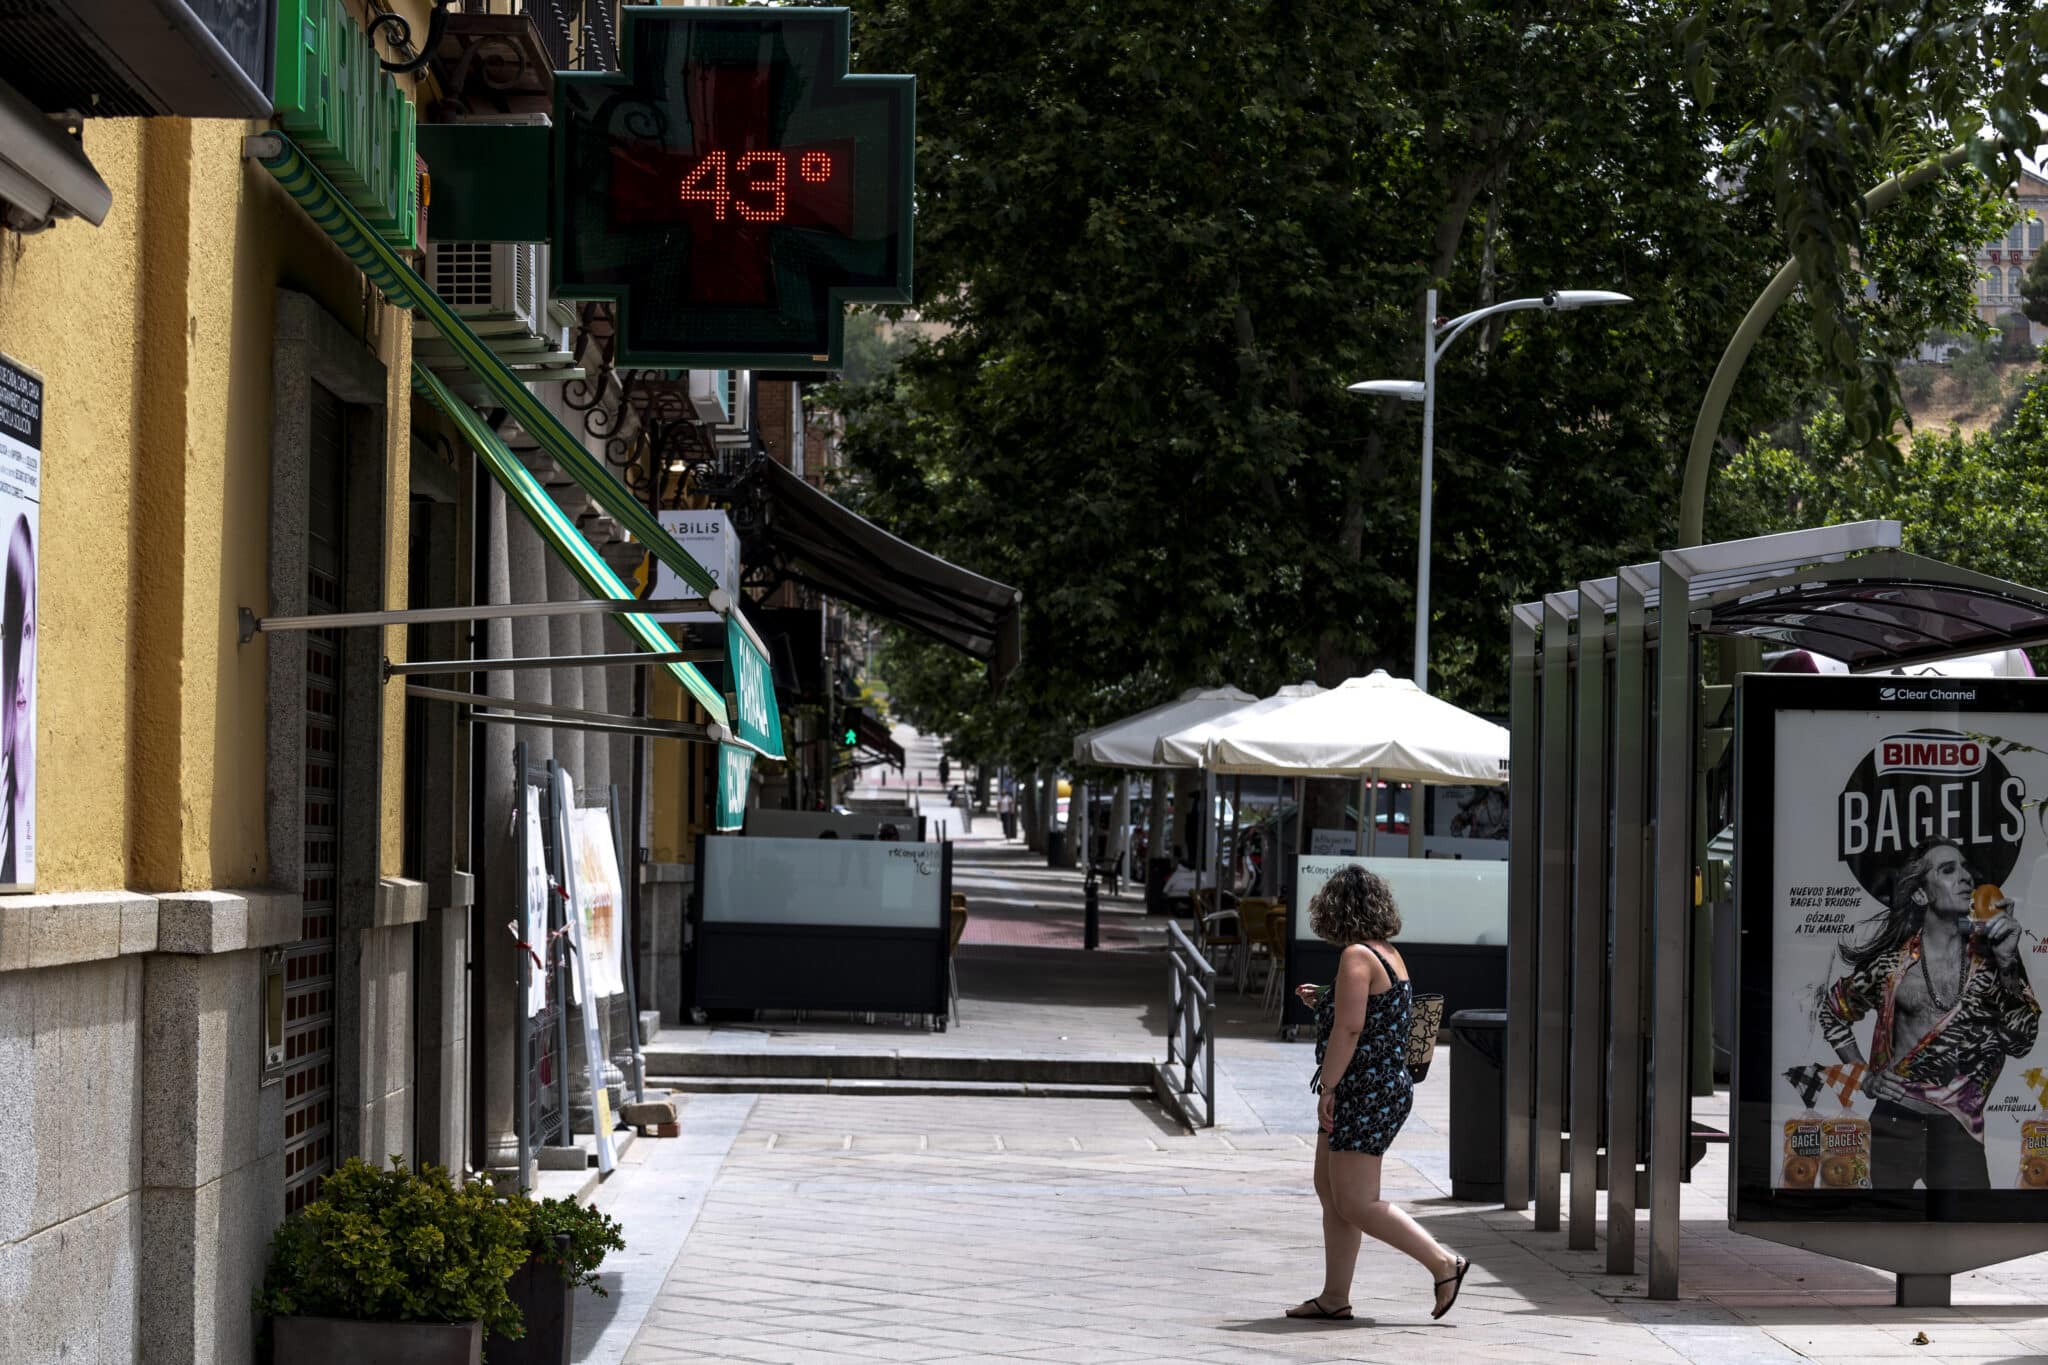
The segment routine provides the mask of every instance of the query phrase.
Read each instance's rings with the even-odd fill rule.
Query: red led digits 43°
[[[796,176],[803,184],[822,185],[831,179],[834,168],[830,153],[812,150],[795,157],[776,151],[750,151],[733,158],[723,149],[706,153],[679,183],[678,198],[685,203],[709,203],[714,221],[726,222],[728,210],[746,222],[781,223],[788,215],[792,159],[796,161]]]

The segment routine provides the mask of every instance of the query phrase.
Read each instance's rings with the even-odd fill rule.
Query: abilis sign
[[[618,361],[655,367],[825,369],[840,362],[843,303],[910,301],[915,77],[848,74],[849,16],[845,9],[625,8],[620,72],[559,73],[552,265],[559,296],[615,299],[619,306]]]

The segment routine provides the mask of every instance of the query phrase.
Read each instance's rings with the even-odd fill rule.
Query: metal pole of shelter
[[[1517,606],[1512,613],[1509,794],[1510,848],[1507,1019],[1504,1060],[1506,1128],[1503,1147],[1503,1208],[1516,1211],[1526,1207],[1529,1198],[1532,1150],[1534,1030],[1538,981],[1537,926],[1537,836],[1539,767],[1538,722],[1538,649],[1542,612],[1540,603]]]
[[[1531,1125],[1536,1115],[1536,823],[1539,813],[1540,750],[1536,741],[1536,654],[1542,628],[1542,603],[1530,602],[1513,610],[1509,639],[1509,684],[1507,725],[1507,1028],[1503,1066],[1507,1075],[1507,1131],[1501,1143],[1501,1208],[1524,1209],[1530,1200],[1530,1159],[1534,1155]]]
[[[1536,1111],[1533,1227],[1541,1232],[1558,1230],[1561,1210],[1561,1137],[1566,1087],[1569,959],[1568,945],[1571,844],[1571,784],[1569,643],[1576,602],[1574,594],[1554,593],[1545,597],[1543,644],[1543,703],[1540,831],[1541,842],[1536,1039]]]
[[[1608,1114],[1607,1272],[1622,1275],[1635,1274],[1637,1181],[1643,1113],[1643,947],[1647,918],[1646,845],[1649,829],[1646,820],[1648,721],[1646,686],[1646,596],[1655,583],[1654,571],[1623,567],[1617,582],[1614,682],[1615,752],[1613,810],[1615,848],[1612,970],[1610,1006],[1612,1037]]]
[[[1596,1247],[1599,1133],[1606,1050],[1603,1037],[1605,964],[1607,957],[1607,830],[1605,654],[1605,608],[1595,583],[1582,582],[1578,591],[1578,645],[1575,683],[1577,708],[1575,784],[1576,824],[1571,990],[1572,1023],[1569,1097],[1570,1161],[1570,1210],[1567,1246],[1574,1250],[1592,1250]]]
[[[1661,556],[1660,570],[1654,890],[1653,1010],[1651,1031],[1651,1144],[1648,1163],[1650,1206],[1649,1297],[1675,1300],[1679,1289],[1680,1185],[1686,1170],[1690,1089],[1688,1054],[1692,868],[1695,641],[1689,611],[1690,578],[1681,562],[1668,552]]]

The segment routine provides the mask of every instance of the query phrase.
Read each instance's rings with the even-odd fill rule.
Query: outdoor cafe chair
[[[1244,983],[1248,948],[1243,920],[1234,897],[1225,892],[1228,902],[1225,909],[1209,910],[1210,888],[1196,888],[1189,893],[1194,913],[1197,945],[1207,959],[1220,970],[1231,968],[1241,991]]]
[[[1265,935],[1269,964],[1262,1005],[1262,1012],[1275,1012],[1284,1004],[1285,992],[1284,974],[1288,924],[1284,905],[1275,905],[1265,922]]]
[[[1273,918],[1281,914],[1282,908],[1274,899],[1263,897],[1246,897],[1240,900],[1238,908],[1243,922],[1242,932],[1246,943],[1247,969],[1239,984],[1240,993],[1247,992],[1250,984],[1250,961],[1253,953],[1263,954],[1269,962],[1274,961],[1269,952],[1268,924]]]

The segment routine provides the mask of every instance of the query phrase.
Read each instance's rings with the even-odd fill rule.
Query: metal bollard
[[[1084,880],[1084,948],[1092,950],[1099,946],[1099,901],[1097,881],[1092,873]]]

